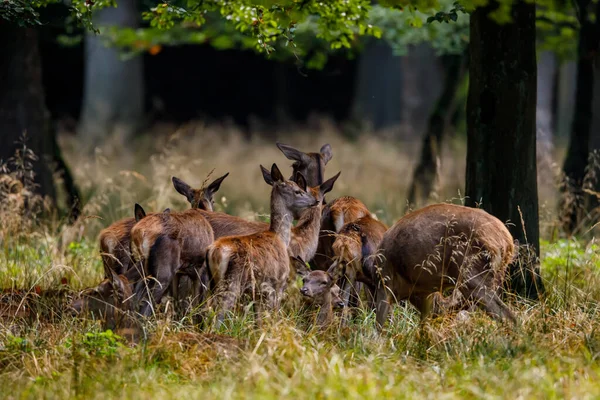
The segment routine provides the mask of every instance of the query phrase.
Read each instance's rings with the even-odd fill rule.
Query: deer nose
[[[344,301],[338,301],[336,304],[336,308],[337,308],[341,309],[345,307],[345,305]]]
[[[308,295],[308,288],[306,287],[302,287],[300,290],[301,294],[305,296]]]

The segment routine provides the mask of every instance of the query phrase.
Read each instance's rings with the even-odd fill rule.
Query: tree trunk
[[[25,133],[27,138],[26,146],[35,153],[38,159],[32,164],[38,193],[56,202],[56,189],[53,177],[54,172],[62,174],[67,196],[67,207],[71,208],[71,216],[75,218],[79,211],[77,202],[78,194],[69,171],[62,158],[60,150],[56,142],[55,131],[51,128],[49,112],[46,107],[41,72],[41,61],[38,46],[38,32],[33,28],[23,28],[0,21],[0,51],[3,56],[0,59],[0,133],[0,159],[5,161],[14,156],[19,138]]]
[[[424,43],[416,46],[411,47],[408,54],[402,57],[402,89],[401,118],[404,135],[409,138],[413,138],[417,136],[419,132],[424,132],[430,111],[441,92],[441,76],[436,57],[432,49],[428,44]]]
[[[590,137],[592,122],[592,110],[594,86],[594,54],[598,48],[599,30],[596,22],[591,20],[587,8],[590,3],[589,0],[578,0],[579,17],[581,26],[579,34],[578,47],[577,76],[575,98],[575,111],[572,122],[571,135],[563,168],[565,179],[563,190],[563,196],[560,206],[562,213],[563,227],[568,234],[576,233],[586,213],[583,188],[590,150]],[[600,2],[598,6],[600,11]]]
[[[423,205],[435,194],[436,184],[439,180],[440,155],[443,138],[455,108],[455,102],[457,90],[465,74],[463,55],[447,55],[442,57],[442,64],[445,74],[444,87],[429,119],[427,130],[423,140],[420,159],[414,171],[413,177],[408,196],[409,207]]]
[[[78,133],[90,150],[108,137],[113,136],[117,141],[116,146],[124,145],[139,127],[143,117],[144,103],[143,58],[139,56],[125,61],[120,58],[117,48],[107,47],[103,41],[103,36],[92,33],[87,33],[85,39],[84,97],[81,118]],[[119,0],[117,8],[110,7],[98,11],[94,16],[94,24],[102,30],[102,27],[114,26],[134,28],[138,26],[138,14],[136,0]]]
[[[38,46],[38,37],[35,29],[10,26],[3,21],[0,25],[0,49],[2,56],[0,60],[0,133],[0,158],[4,161],[13,156],[18,146],[15,142],[25,133],[28,139],[26,145],[38,156],[38,161],[34,163],[35,180],[39,187],[39,194],[55,199],[56,195],[50,163],[54,152],[53,141],[49,133],[49,114],[45,106],[43,89],[41,77],[41,64]]]
[[[556,129],[557,137],[564,138],[568,138],[571,128],[572,121],[574,113],[574,104],[576,83],[577,67],[576,62],[572,61],[566,61],[560,67],[559,72],[557,94],[557,110]]]
[[[500,26],[487,17],[498,5],[494,0],[487,6],[476,9],[470,16],[470,83],[467,104],[467,137],[466,204],[472,206],[481,204],[484,209],[502,221],[511,223],[510,231],[523,247],[531,250],[528,254],[533,256],[531,267],[524,271],[519,269],[516,262],[511,267],[510,287],[516,293],[534,300],[544,290],[539,274],[539,228],[536,157],[536,96],[535,5],[519,1],[512,6],[512,22]]]
[[[399,124],[402,98],[402,78],[401,57],[394,56],[389,45],[380,40],[373,39],[368,41],[365,48],[360,57],[358,64],[354,101],[352,113],[354,118],[362,126],[366,125],[375,130],[390,128]]]

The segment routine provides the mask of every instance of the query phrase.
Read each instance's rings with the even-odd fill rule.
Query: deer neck
[[[310,250],[305,253],[311,254],[317,249],[320,229],[321,225],[321,206],[317,206],[307,209],[299,220],[297,224],[293,229],[294,236],[303,249]]]
[[[329,295],[323,305],[320,306],[316,319],[317,325],[322,327],[326,326],[332,322],[333,316],[333,310],[331,302],[331,296]]]
[[[271,212],[270,231],[274,232],[283,242],[286,246],[289,246],[291,234],[291,229],[293,220],[293,216],[289,211],[284,202],[280,197],[273,193],[271,199]]]

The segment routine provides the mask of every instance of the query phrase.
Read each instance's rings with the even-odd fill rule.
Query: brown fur
[[[333,310],[336,308],[343,308],[345,303],[340,296],[341,292],[339,287],[336,283],[341,274],[341,269],[334,267],[327,272],[322,270],[309,271],[306,267],[305,263],[299,256],[291,259],[297,274],[301,276],[303,281],[303,285],[300,291],[310,305],[318,309],[316,317],[316,324],[321,327],[326,327],[332,322],[333,316]]]
[[[131,232],[131,246],[133,258],[140,261],[143,266],[143,275],[155,278],[147,281],[147,288],[142,284],[136,285],[135,294],[143,300],[140,310],[141,315],[149,315],[151,303],[159,303],[161,298],[167,289],[172,285],[173,295],[177,301],[178,297],[177,291],[179,275],[184,274],[190,277],[194,283],[193,296],[199,297],[200,271],[205,260],[206,249],[212,243],[214,238],[211,226],[198,209],[192,209],[182,212],[178,212],[149,215],[134,226]],[[151,295],[152,301],[148,300]]]
[[[134,225],[146,215],[138,215],[138,210],[136,206],[136,218],[125,218],[115,222],[108,227],[102,230],[99,235],[100,249],[105,271],[113,270],[118,274],[124,274],[132,265],[132,258],[130,252],[131,234],[131,230]],[[212,211],[213,207],[213,197],[220,187],[221,183],[229,174],[227,174],[215,180],[205,188],[197,189],[192,189],[189,185],[177,178],[173,177],[173,183],[177,191],[186,196],[192,208],[198,208]],[[110,275],[105,275],[106,279]]]
[[[273,164],[269,178],[265,177],[265,181],[272,185],[271,198],[271,223],[268,231],[242,236],[221,237],[209,247],[207,261],[210,274],[213,281],[211,285],[217,295],[218,323],[222,323],[225,313],[233,309],[241,295],[247,295],[255,301],[255,311],[259,325],[261,307],[275,308],[287,286],[290,268],[288,254],[293,216],[303,210],[317,205],[317,200],[306,192],[306,182],[302,176],[299,183],[284,179],[276,165]]]
[[[351,306],[357,305],[360,289],[359,282],[366,284],[368,289],[370,302],[373,306],[375,285],[375,255],[387,229],[385,224],[367,215],[344,225],[336,236],[332,248],[335,261],[344,273],[344,280],[342,284],[344,301]]]
[[[126,313],[134,309],[134,301],[132,291],[132,286],[126,276],[122,275],[118,275],[110,269],[108,278],[104,279],[98,286],[84,290],[79,295],[71,304],[71,308],[76,315],[89,313],[99,317],[103,320],[103,325],[104,329],[112,329],[131,328],[133,319]]]
[[[421,311],[421,319],[427,318],[435,305],[450,309],[466,308],[470,304],[477,304],[494,318],[515,321],[515,317],[499,297],[506,270],[515,252],[512,236],[502,222],[483,210],[448,204],[435,204],[410,213],[399,220],[384,236],[379,249],[382,259],[381,279],[378,283],[376,298],[377,308],[377,321],[381,327],[387,318],[392,297],[395,301],[407,299]],[[450,299],[444,299],[442,295],[445,289],[454,289]]]

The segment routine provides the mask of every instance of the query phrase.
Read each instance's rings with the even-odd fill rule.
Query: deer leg
[[[154,277],[147,282],[147,287],[142,288],[143,292],[140,310],[140,314],[144,316],[149,316],[152,310],[152,305],[159,303],[165,293],[172,283],[175,272],[180,267],[180,250],[177,242],[171,239],[164,237],[160,237],[155,243],[150,252],[147,271]]]
[[[224,322],[225,314],[232,311],[236,304],[241,292],[241,284],[238,279],[230,279],[228,283],[223,286],[225,286],[224,290],[218,290],[217,292],[219,297],[218,306],[219,311],[217,315],[217,328],[220,328]]]
[[[470,272],[461,283],[459,290],[466,300],[472,304],[476,304],[486,312],[492,318],[499,321],[506,320],[516,323],[516,319],[513,313],[499,297],[496,289],[493,285],[494,278],[492,270],[486,262],[479,257],[473,261],[473,268],[469,268],[468,272]]]

